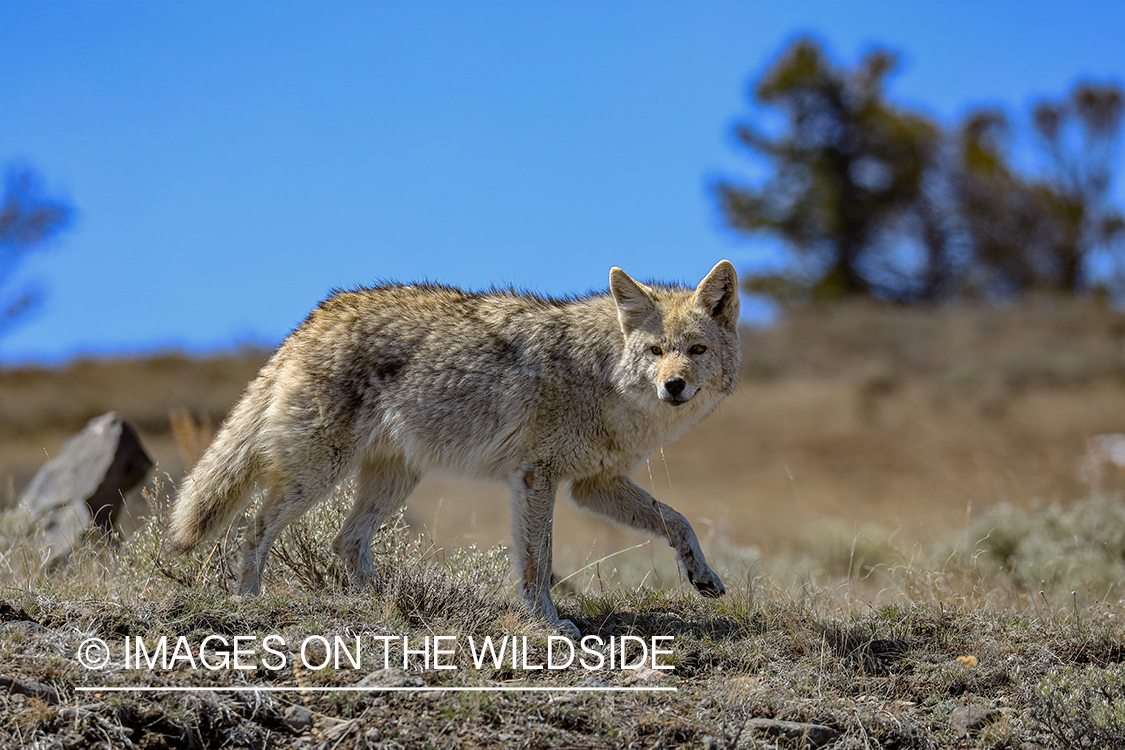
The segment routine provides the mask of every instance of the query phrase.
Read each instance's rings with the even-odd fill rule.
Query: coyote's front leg
[[[550,581],[552,569],[552,540],[553,510],[558,483],[545,467],[536,466],[519,472],[512,479],[512,511],[515,565],[521,594],[531,609],[559,628],[565,634],[577,640],[581,633],[571,620],[560,619],[550,594]]]
[[[665,504],[658,501],[628,478],[619,476],[590,478],[575,481],[571,488],[571,496],[578,505],[607,516],[620,523],[665,537],[676,552],[678,561],[689,582],[704,596],[719,597],[726,593],[725,586],[707,564],[694,530],[684,516]]]

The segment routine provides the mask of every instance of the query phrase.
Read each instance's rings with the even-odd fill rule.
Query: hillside
[[[652,457],[635,478],[690,517],[702,535],[720,527],[728,543],[770,551],[822,541],[817,535],[825,528],[840,530],[849,540],[856,529],[876,524],[916,540],[970,524],[975,516],[1004,500],[1019,505],[1074,501],[1088,492],[1078,481],[1077,464],[1091,435],[1125,430],[1125,316],[1097,303],[1041,298],[1010,308],[964,307],[930,310],[862,303],[840,308],[793,311],[774,329],[744,331],[744,377],[736,393],[699,427]],[[91,417],[113,408],[135,424],[164,476],[177,480],[267,355],[255,350],[202,358],[167,354],[141,359],[76,362],[65,368],[0,370],[0,503],[11,505],[38,465]],[[408,517],[442,546],[473,542],[490,545],[507,538],[506,492],[502,487],[430,477],[409,503]],[[643,540],[559,503],[558,562],[571,566]]]
[[[231,596],[240,533],[179,558],[167,557],[165,517],[170,490],[266,355],[252,351],[195,360],[175,355],[0,372],[0,472],[9,508],[37,465],[90,417],[114,408],[134,423],[160,467],[145,489],[156,518],[118,551],[93,547],[53,576],[43,572],[41,559],[0,516],[0,745],[45,747],[448,748],[1042,748],[1125,748],[1125,514],[1113,475],[1099,489],[1082,485],[1075,470],[1090,435],[1125,429],[1125,322],[1120,314],[1095,304],[1039,299],[1017,307],[923,311],[871,305],[794,312],[775,329],[744,332],[746,370],[737,392],[697,429],[655,454],[635,477],[689,517],[730,593],[723,600],[702,600],[680,578],[667,548],[558,504],[555,602],[587,634],[629,645],[618,653],[634,666],[650,639],[665,639],[667,670],[576,663],[550,670],[552,632],[530,618],[514,593],[504,548],[509,520],[502,488],[431,477],[415,492],[402,523],[382,529],[374,543],[380,583],[374,592],[353,590],[329,548],[350,500],[347,487],[292,526],[276,546],[261,598]],[[479,662],[473,648],[486,637],[522,640],[523,661]],[[454,648],[440,669],[418,645],[438,635]],[[238,667],[236,636],[282,649],[244,651],[248,669]],[[100,643],[108,649],[104,666],[88,665]],[[158,661],[163,638],[180,660]]]

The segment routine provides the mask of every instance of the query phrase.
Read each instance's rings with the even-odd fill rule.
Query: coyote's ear
[[[619,321],[622,331],[627,335],[640,326],[655,311],[655,301],[649,292],[625,273],[622,269],[615,267],[610,270],[610,291],[616,303]]]
[[[721,260],[697,286],[694,297],[695,303],[704,309],[718,322],[731,330],[736,330],[740,309],[739,291],[736,270],[728,260]]]

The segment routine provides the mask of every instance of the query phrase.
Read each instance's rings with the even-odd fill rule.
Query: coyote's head
[[[624,337],[624,350],[615,373],[615,381],[637,399],[671,410],[708,411],[723,397],[732,391],[737,380],[741,356],[737,329],[739,298],[736,270],[728,260],[718,263],[695,289],[639,284],[616,266],[610,273],[610,291],[617,307],[618,318]]]

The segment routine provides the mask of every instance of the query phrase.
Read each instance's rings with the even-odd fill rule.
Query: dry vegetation
[[[163,557],[163,524],[149,524],[118,554],[93,550],[56,579],[6,575],[0,613],[0,697],[0,742],[10,746],[67,747],[598,747],[805,747],[802,739],[771,736],[761,718],[794,722],[810,735],[826,731],[832,748],[1055,747],[1123,747],[1125,645],[1120,601],[1079,602],[1066,592],[1067,578],[1051,582],[1029,603],[1020,598],[1021,580],[1047,558],[1075,552],[1073,535],[1083,536],[1086,569],[1120,580],[1121,549],[1093,555],[1106,529],[1125,535],[1120,508],[1106,501],[1083,503],[1046,523],[1029,522],[1038,537],[1021,552],[1001,543],[970,544],[960,534],[938,555],[895,565],[886,559],[905,552],[889,546],[884,560],[854,559],[850,573],[783,589],[764,575],[738,576],[732,550],[720,548],[715,564],[727,575],[732,594],[720,601],[701,600],[685,586],[626,586],[609,574],[557,591],[560,609],[590,635],[674,636],[671,672],[568,669],[550,672],[475,665],[464,645],[469,637],[527,636],[533,664],[543,663],[549,630],[529,618],[512,594],[502,549],[441,551],[400,524],[384,529],[375,541],[382,570],[375,592],[351,591],[327,548],[347,506],[347,486],[286,534],[268,575],[266,596],[246,601],[230,595],[237,536],[178,560]],[[282,636],[293,656],[282,669],[137,668],[123,663],[124,639],[185,638],[194,650],[210,635]],[[454,671],[427,669],[411,656],[412,669],[384,668],[381,651],[367,648],[359,668],[304,669],[296,659],[297,644],[311,635],[373,643],[376,636],[438,636],[455,637]],[[583,693],[449,693],[442,688],[498,685],[675,687],[675,692]],[[98,672],[78,662],[78,648],[91,635],[109,642],[114,660]],[[111,693],[105,687],[139,686],[224,688],[221,692]],[[414,687],[421,692],[319,692],[325,686]],[[985,717],[970,736],[961,728],[957,711],[970,706]],[[253,688],[298,687],[305,692],[267,692]],[[390,657],[401,666],[400,647]]]
[[[1010,310],[950,309],[934,313],[869,306],[793,313],[783,327],[746,334],[747,371],[738,393],[701,427],[654,458],[636,477],[690,517],[731,594],[721,601],[702,600],[678,577],[669,550],[560,505],[556,537],[559,608],[588,634],[675,637],[671,674],[623,671],[476,669],[462,648],[453,659],[459,670],[382,670],[381,657],[356,669],[136,670],[115,661],[103,672],[88,671],[76,661],[77,646],[90,635],[106,639],[117,652],[125,637],[185,636],[196,647],[208,634],[367,637],[377,635],[527,636],[541,662],[549,632],[523,614],[507,579],[505,499],[499,489],[429,479],[407,512],[411,525],[386,528],[376,541],[383,570],[377,592],[351,591],[327,549],[347,497],[324,504],[289,532],[272,559],[266,595],[251,601],[230,598],[234,538],[176,561],[162,556],[163,527],[157,518],[116,554],[95,550],[54,578],[37,576],[35,554],[5,542],[0,551],[0,745],[51,747],[786,747],[812,746],[811,722],[832,729],[829,748],[1125,747],[1125,510],[1113,486],[1086,488],[1076,478],[1077,460],[1092,434],[1125,430],[1125,327],[1119,314],[1098,305],[1043,299]],[[0,470],[10,503],[38,461],[88,418],[112,407],[136,423],[160,465],[159,481],[147,487],[159,517],[173,481],[252,374],[262,354],[235,357],[76,364],[71,370],[0,372]],[[676,687],[675,693],[442,693],[441,686],[523,685]],[[264,693],[252,686],[315,687],[359,684],[420,687],[424,692]],[[137,684],[232,688],[216,693],[89,693],[78,687]],[[778,736],[758,718],[801,722],[808,738]],[[966,708],[978,709],[975,729],[965,731]]]

